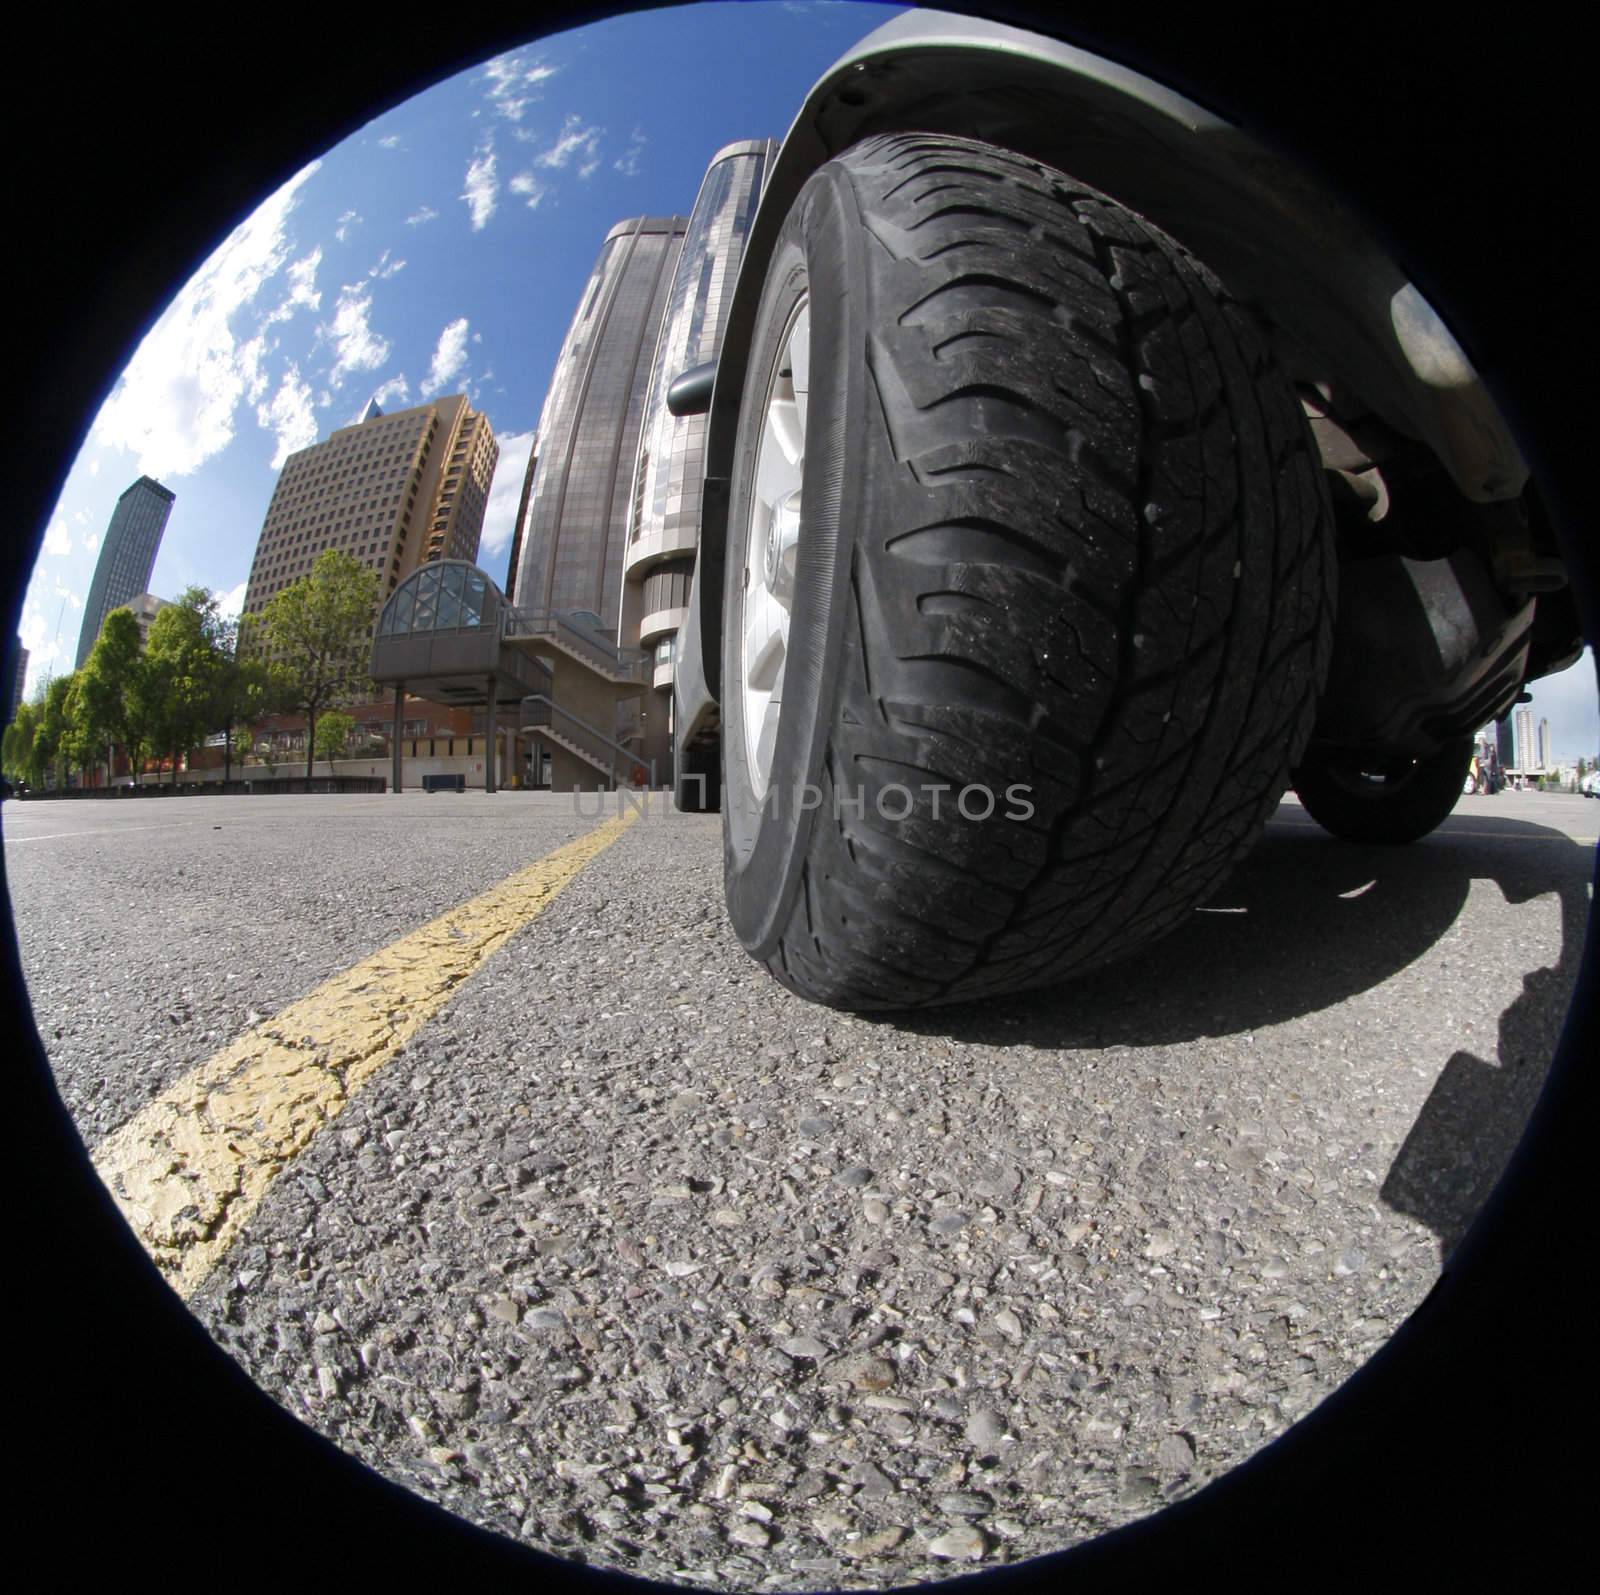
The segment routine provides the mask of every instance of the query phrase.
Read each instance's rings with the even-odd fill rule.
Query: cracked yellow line
[[[334,977],[241,1037],[176,1083],[96,1147],[92,1160],[122,1212],[169,1283],[187,1300],[240,1233],[273,1181],[398,1050],[511,935],[542,911],[585,865],[618,838],[636,816],[631,808],[513,874],[495,886]]]

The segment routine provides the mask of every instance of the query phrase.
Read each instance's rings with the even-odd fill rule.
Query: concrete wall
[[[609,777],[596,770],[594,766],[559,745],[543,744],[551,753],[551,788],[557,791],[594,791],[609,789]]]
[[[484,754],[480,751],[473,755],[404,757],[402,777],[405,790],[419,789],[423,776],[435,774],[464,774],[468,788],[482,789],[485,785]],[[392,764],[389,758],[334,759],[331,773],[340,776],[373,776],[389,779],[392,775]],[[220,768],[180,773],[180,783],[203,783],[220,782],[224,771]],[[259,764],[243,766],[235,762],[232,773],[234,781],[268,776],[267,766]],[[271,774],[304,776],[304,756],[276,763]],[[316,777],[330,774],[329,760],[317,759],[312,769]],[[504,736],[501,740],[500,785],[507,781]],[[157,785],[155,777],[148,777],[144,784]],[[481,750],[482,738],[476,738],[473,743]]]

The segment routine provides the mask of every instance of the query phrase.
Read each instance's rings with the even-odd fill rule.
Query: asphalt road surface
[[[1088,981],[1029,997],[896,1020],[845,1017],[794,999],[742,954],[722,917],[719,821],[652,807],[632,820],[548,794],[177,799],[4,805],[5,866],[34,1013],[63,1097],[131,1223],[215,1338],[284,1406],[379,1471],[474,1522],[573,1559],[722,1588],[884,1587],[1058,1550],[1193,1491],[1287,1428],[1374,1352],[1424,1296],[1502,1169],[1537,1093],[1570,997],[1589,915],[1599,802],[1509,793],[1465,800],[1439,833],[1406,850],[1334,843],[1290,799],[1222,894],[1158,947]]]

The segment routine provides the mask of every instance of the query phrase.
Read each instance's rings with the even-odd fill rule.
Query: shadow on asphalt
[[[1473,880],[1493,882],[1513,906],[1552,892],[1561,904],[1562,945],[1558,963],[1523,974],[1523,992],[1501,1015],[1496,1059],[1489,1061],[1459,1050],[1447,1062],[1381,1187],[1385,1204],[1432,1229],[1446,1257],[1465,1232],[1510,1158],[1547,1073],[1578,976],[1589,915],[1595,849],[1553,829],[1523,821],[1475,816],[1408,848],[1379,848],[1336,841],[1307,821],[1291,820],[1271,828],[1218,894],[1183,926],[1146,952],[1077,982],[1010,1001],[939,1008],[894,1018],[900,1030],[975,1043],[1069,1049],[1166,1045],[1242,1033],[1329,1008],[1381,983],[1426,953],[1456,923]]]

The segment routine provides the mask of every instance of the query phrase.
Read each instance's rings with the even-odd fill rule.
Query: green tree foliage
[[[86,702],[85,671],[78,671],[69,677],[62,709],[63,726],[60,741],[60,754],[65,768],[77,767],[84,775],[86,785],[89,768],[99,763],[105,751],[105,742],[98,735]]]
[[[57,783],[64,787],[66,783],[64,763],[69,739],[68,700],[73,693],[74,676],[60,676],[52,679],[45,689],[39,725],[35,737],[35,747],[41,778],[47,770],[55,769]]]
[[[311,778],[316,752],[316,721],[322,713],[370,693],[370,643],[379,595],[378,574],[341,551],[329,549],[317,557],[309,574],[272,597],[262,617],[262,640],[285,685],[286,705],[306,714],[306,776]]]
[[[88,721],[90,734],[97,742],[120,745],[136,778],[152,743],[154,728],[151,722],[150,698],[139,626],[132,612],[124,608],[108,615],[84,669],[80,702]]]
[[[36,783],[40,777],[40,767],[35,758],[35,742],[39,719],[39,706],[31,702],[23,702],[11,724],[5,730],[0,753],[0,761],[8,778],[14,781]]]
[[[175,784],[180,755],[202,742],[211,727],[221,660],[216,636],[222,625],[214,596],[202,587],[190,587],[173,603],[162,609],[152,621],[145,647],[145,700],[152,718],[157,747],[172,757],[172,779]]]
[[[281,672],[275,670],[258,645],[256,634],[260,628],[252,616],[231,620],[218,617],[211,636],[216,655],[211,725],[226,735],[224,781],[230,779],[233,758],[249,751],[252,741],[251,729],[259,720],[283,706],[287,695]]]
[[[315,752],[317,757],[326,759],[329,763],[329,774],[333,774],[333,759],[346,756],[350,739],[356,728],[356,722],[353,716],[339,709],[324,714],[317,726]]]

